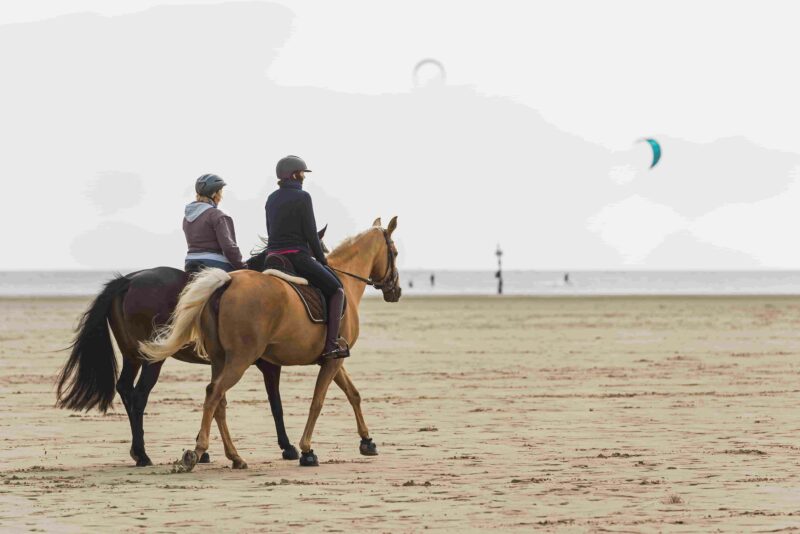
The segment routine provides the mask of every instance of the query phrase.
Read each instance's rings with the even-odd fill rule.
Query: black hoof
[[[377,447],[371,438],[366,438],[361,440],[359,449],[361,454],[367,456],[374,456],[378,455]]]
[[[239,458],[232,461],[232,469],[247,469],[248,467],[247,463],[243,460]]]
[[[136,462],[136,467],[142,467],[153,466],[152,462],[147,454],[143,451],[135,451],[131,448],[130,453],[131,458]]]
[[[198,463],[206,464],[210,463],[210,457],[208,453],[204,452],[198,461]]]
[[[136,463],[137,468],[138,467],[143,467],[152,466],[153,464],[151,460],[146,455],[142,458],[139,458]]]
[[[312,449],[307,452],[302,452],[300,457],[299,462],[301,466],[318,466],[319,464],[317,456],[314,453]]]
[[[153,464],[149,457],[145,455],[144,457],[137,458],[136,463],[136,467],[143,467],[152,466]]]
[[[282,451],[282,456],[284,460],[296,460],[299,458],[299,454],[297,450],[293,445],[290,445]]]

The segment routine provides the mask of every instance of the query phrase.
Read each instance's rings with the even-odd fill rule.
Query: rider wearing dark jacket
[[[269,196],[265,207],[266,211],[266,222],[268,234],[268,252],[273,252],[295,248],[304,253],[311,255],[323,265],[327,264],[317,232],[316,223],[310,194],[302,189],[302,181],[294,180],[282,180],[279,184],[280,188]]]
[[[279,161],[276,168],[279,188],[268,197],[265,207],[268,238],[268,253],[284,255],[292,264],[299,275],[308,279],[311,284],[317,287],[325,294],[328,304],[328,317],[326,341],[322,356],[326,358],[338,358],[348,356],[349,352],[346,346],[340,346],[338,342],[340,322],[344,303],[344,293],[342,284],[327,264],[317,232],[311,197],[302,187],[306,172],[311,172],[301,158],[294,156],[287,156]]]

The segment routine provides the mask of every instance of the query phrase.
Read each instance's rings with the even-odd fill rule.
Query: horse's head
[[[264,271],[267,253],[267,248],[268,242],[266,237],[258,236],[262,243],[262,244],[251,250],[251,258],[245,261],[249,270]],[[317,232],[321,243],[323,252],[326,254],[330,252],[323,240],[325,234],[327,229],[327,224],[322,229]]]
[[[381,219],[377,218],[373,223],[373,227],[377,228],[382,232],[384,242],[380,246],[379,251],[376,255],[370,275],[370,280],[379,280],[372,286],[383,292],[385,302],[398,302],[401,296],[401,289],[399,279],[399,273],[396,266],[396,260],[398,253],[397,249],[392,239],[392,235],[397,226],[397,218],[398,217],[394,216],[385,230],[381,225]]]

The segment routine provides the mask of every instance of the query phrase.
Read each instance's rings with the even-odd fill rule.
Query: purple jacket
[[[205,202],[192,202],[186,206],[183,226],[189,254],[207,253],[221,255],[219,261],[227,261],[236,269],[247,268],[243,262],[241,253],[236,243],[235,231],[232,219],[219,209]]]

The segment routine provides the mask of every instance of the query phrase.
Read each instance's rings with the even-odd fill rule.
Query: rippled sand
[[[224,457],[216,428],[212,428],[211,462],[188,474],[170,474],[170,463],[194,443],[209,368],[168,361],[152,394],[145,421],[148,452],[157,466],[138,469],[128,457],[130,430],[120,402],[109,415],[75,413],[54,409],[53,381],[66,355],[52,351],[67,344],[86,299],[0,301],[0,530],[172,532],[187,527],[284,531],[294,526],[316,531],[363,531],[390,532],[493,528],[586,531],[773,531],[800,527],[800,364],[800,298],[408,298],[396,305],[369,298],[363,304],[362,337],[346,365],[363,398],[363,410],[381,456],[360,457],[354,417],[343,393],[332,385],[312,443],[322,465],[308,469],[280,459],[260,373],[253,368],[229,394],[228,421],[240,452],[251,468],[233,472]],[[295,445],[303,430],[317,367],[284,368],[282,388],[287,429]]]

